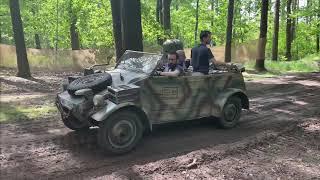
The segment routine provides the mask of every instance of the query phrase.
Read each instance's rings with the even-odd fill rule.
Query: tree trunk
[[[157,0],[156,9],[156,21],[159,22],[160,22],[160,12],[161,8],[160,10],[161,5],[160,7],[161,1],[162,0]]]
[[[162,0],[157,0],[156,15],[156,19],[158,23],[162,26],[163,26],[163,19],[162,4]],[[162,45],[163,43],[163,39],[158,36],[157,39],[157,41],[158,45]]]
[[[295,16],[292,20],[292,23],[291,32],[292,30],[291,35],[292,35],[291,39],[292,43],[295,38],[296,30],[297,19]],[[297,0],[293,0],[292,9],[293,13],[296,14],[297,6]]]
[[[163,25],[165,32],[165,34],[169,35],[170,33],[171,27],[171,23],[170,10],[171,0],[162,0],[162,4],[163,16]]]
[[[199,0],[197,0],[196,7],[196,18],[195,31],[195,35],[194,38],[196,44],[197,41],[198,27],[199,10]]]
[[[78,31],[76,25],[76,18],[73,18],[72,22],[71,23],[70,30],[71,44],[72,50],[79,50],[80,48],[79,38]]]
[[[116,59],[117,63],[118,61],[124,52],[123,48],[122,47],[122,38],[121,21],[121,17],[120,4],[120,0],[110,0],[112,12],[113,28],[113,33],[115,46],[116,52]]]
[[[258,45],[258,52],[256,62],[255,69],[260,72],[261,71],[266,71],[265,64],[264,65],[265,57],[265,51],[267,39],[268,17],[268,0],[261,0],[262,2],[261,12],[260,29],[260,33]]]
[[[1,28],[2,24],[0,22],[0,43],[2,43],[2,33]]]
[[[160,9],[159,14],[160,23],[163,27],[163,17],[164,19],[163,15],[164,17],[163,10],[163,0],[158,0],[159,2],[159,11]]]
[[[70,16],[70,34],[71,44],[72,50],[79,50],[80,48],[79,38],[78,31],[76,26],[77,18],[73,11],[72,4],[72,0],[70,0],[69,14]]]
[[[317,19],[318,17],[317,31],[318,29],[317,33],[316,38],[316,47],[317,53],[319,53],[320,47],[320,22],[319,24],[320,20],[320,12],[318,11],[317,17],[318,15]],[[318,4],[318,8],[320,8],[320,1]]]
[[[10,5],[10,8],[12,24],[14,35],[14,37],[16,48],[17,61],[18,71],[17,76],[19,77],[26,78],[30,78],[31,76],[30,69],[27,57],[25,42],[23,28],[21,17],[20,13],[19,0],[11,0],[9,1]]]
[[[232,36],[233,24],[232,26],[233,21],[234,9],[234,0],[229,0],[228,9],[228,17],[227,24],[226,35],[226,39],[225,56],[225,62],[231,62],[231,50]]]
[[[128,50],[143,51],[142,33],[141,18],[141,7],[140,0],[121,0],[121,20],[122,40],[122,46],[124,50]]]
[[[287,18],[286,35],[286,56],[287,60],[291,60],[292,58],[291,51],[292,35],[291,35],[292,33],[291,28],[292,24],[290,14],[291,16],[291,8],[292,0],[288,0],[287,3]]]
[[[275,10],[274,27],[273,41],[272,48],[272,60],[277,61],[278,59],[278,44],[279,28],[279,16],[280,4],[280,0],[276,0],[275,6]]]
[[[35,43],[36,49],[41,49],[40,39],[39,34],[36,33],[34,37],[35,39]],[[35,16],[36,16],[36,8],[37,7],[33,6],[31,8],[32,15]]]
[[[36,49],[41,49],[40,38],[38,34],[35,34],[35,41]]]
[[[215,13],[214,8],[214,1],[216,0],[211,0],[211,10],[213,14],[211,21],[211,26],[213,29],[214,23],[214,16],[215,18],[214,11]],[[198,1],[197,2],[198,4]]]

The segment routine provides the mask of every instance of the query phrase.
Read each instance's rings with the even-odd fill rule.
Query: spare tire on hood
[[[93,74],[85,76],[82,77],[75,80],[68,85],[67,89],[69,93],[73,95],[75,91],[82,89],[86,89],[87,88],[91,89],[95,92],[99,92],[105,89],[112,84],[112,78],[110,74],[108,73],[96,73],[98,74]]]

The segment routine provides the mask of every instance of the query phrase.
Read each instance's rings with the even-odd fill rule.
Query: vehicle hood
[[[140,82],[149,76],[149,75],[143,73],[139,73],[131,71],[120,69],[115,69],[111,71],[107,71],[112,77],[112,86],[116,86],[130,84],[136,84]],[[121,79],[121,76],[123,77],[122,81]],[[121,75],[120,77],[120,73]]]

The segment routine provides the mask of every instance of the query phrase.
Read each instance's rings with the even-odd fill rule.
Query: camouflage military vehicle
[[[62,120],[67,127],[74,130],[82,130],[94,126],[98,126],[98,142],[100,146],[110,152],[119,154],[127,152],[134,148],[140,139],[145,131],[152,131],[153,125],[171,122],[191,120],[207,117],[217,117],[222,128],[229,128],[234,127],[240,118],[241,110],[249,108],[249,102],[245,90],[246,90],[244,81],[240,67],[232,65],[220,67],[220,70],[210,70],[210,75],[197,76],[193,76],[191,71],[187,71],[184,76],[176,77],[172,77],[156,76],[156,70],[163,65],[163,60],[162,55],[130,51],[126,51],[115,68],[111,71],[95,73],[80,77],[69,77],[69,84],[63,88],[65,90],[57,95],[56,104],[62,116]]]

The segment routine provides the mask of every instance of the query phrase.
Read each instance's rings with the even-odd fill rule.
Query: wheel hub
[[[110,142],[114,147],[121,148],[125,147],[132,143],[136,135],[136,127],[130,121],[126,120],[122,120],[120,121],[119,121],[112,127],[111,132],[108,133],[108,137]]]
[[[228,104],[225,108],[225,114],[224,112],[225,118],[226,120],[230,122],[234,120],[236,116],[237,112],[237,109],[235,105],[233,104]]]

